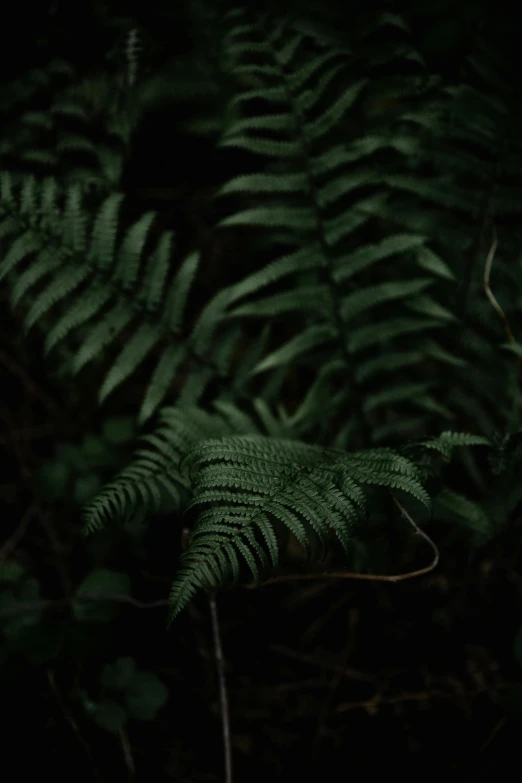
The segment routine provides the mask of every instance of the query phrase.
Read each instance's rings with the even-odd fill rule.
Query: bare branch
[[[18,603],[14,606],[0,610],[0,619],[39,610],[55,607],[66,606],[84,602],[105,601],[121,603],[127,604],[139,609],[149,609],[168,606],[169,602],[168,599],[162,599],[150,602],[143,602],[128,595],[116,593],[104,592],[89,592],[81,594],[54,600],[48,599],[43,599],[35,601]]]
[[[490,303],[503,322],[505,331],[509,342],[515,342],[515,339],[506,316],[504,312],[493,293],[490,287],[489,281],[493,262],[495,257],[498,244],[497,236],[495,227],[493,227],[494,235],[493,241],[487,256],[484,272],[483,281],[483,287],[487,298]]]

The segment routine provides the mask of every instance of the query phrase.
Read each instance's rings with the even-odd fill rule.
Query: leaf
[[[53,501],[64,496],[66,488],[71,472],[71,466],[59,460],[53,460],[44,463],[41,468],[39,479],[39,492],[43,499]]]
[[[135,434],[134,418],[127,416],[116,416],[104,421],[102,428],[102,432],[103,438],[112,444],[120,445],[132,442]]]
[[[134,659],[130,657],[122,657],[110,664],[106,664],[102,671],[100,679],[100,683],[105,690],[125,690],[128,686],[135,675],[136,671],[136,663]]]
[[[511,342],[507,343],[501,343],[500,347],[516,355],[517,357],[522,358],[522,345],[517,342]]]
[[[494,525],[483,507],[478,503],[459,493],[444,487],[436,498],[436,511],[441,514],[446,514],[457,519],[460,525],[465,528],[467,527],[474,535],[478,544],[481,545],[491,538],[494,532]]]
[[[90,501],[102,488],[102,481],[100,476],[96,473],[93,472],[77,478],[74,484],[74,499],[77,504],[81,506]]]
[[[12,652],[23,654],[27,661],[31,664],[40,664],[55,659],[59,654],[63,643],[64,637],[63,629],[42,622],[26,628],[15,638]]]
[[[40,587],[38,581],[34,578],[23,575],[22,580],[13,581],[9,586],[0,590],[0,610],[15,610],[20,603],[31,603],[40,601]],[[37,625],[42,617],[43,609],[39,607],[31,610],[26,610],[20,613],[10,614],[0,620],[0,625],[2,632],[11,644],[16,645],[18,641],[28,629]]]
[[[101,568],[94,570],[85,578],[76,591],[76,596],[80,598],[92,593],[92,597],[74,602],[74,615],[79,622],[99,623],[108,622],[119,612],[119,604],[114,600],[110,600],[114,597],[129,595],[131,583],[128,574]],[[107,594],[105,598],[96,599],[95,593]]]
[[[94,434],[90,433],[85,435],[82,446],[83,456],[88,457],[88,461],[91,466],[97,466],[102,464],[106,461],[108,453],[108,449],[104,439]],[[79,469],[85,470],[89,466],[84,463]]]
[[[377,449],[355,452],[344,452],[333,449],[324,449],[294,440],[253,435],[210,438],[195,444],[183,461],[191,479],[193,499],[185,511],[196,510],[196,522],[190,545],[182,556],[182,565],[171,591],[171,620],[187,605],[197,588],[213,588],[239,576],[239,558],[243,558],[256,581],[271,561],[272,568],[279,562],[278,531],[292,533],[307,552],[312,552],[319,546],[324,549],[329,531],[334,531],[345,552],[349,549],[355,527],[366,510],[365,485],[403,490],[430,507],[430,498],[420,482],[420,474],[413,463],[389,449]]]
[[[168,699],[169,693],[167,688],[154,672],[148,671],[138,671],[129,683],[126,689],[124,698],[128,713],[132,717],[141,720],[151,720],[155,718],[157,713]]]
[[[25,568],[20,564],[14,560],[2,559],[4,560],[0,560],[0,584],[15,582],[22,578],[26,572]]]
[[[112,699],[106,698],[96,704],[91,714],[95,722],[102,728],[108,731],[116,733],[120,731],[125,725],[127,721],[127,715],[122,706]]]

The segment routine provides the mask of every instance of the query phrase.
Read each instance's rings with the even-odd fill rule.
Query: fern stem
[[[209,603],[211,618],[215,657],[218,677],[219,689],[219,697],[222,727],[225,773],[225,783],[232,783],[232,757],[230,737],[230,728],[228,698],[225,674],[225,663],[221,640],[218,611],[217,610],[216,593],[213,591],[209,593]]]

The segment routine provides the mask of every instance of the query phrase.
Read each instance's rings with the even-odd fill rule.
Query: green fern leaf
[[[141,436],[139,445],[130,463],[83,509],[84,531],[89,534],[110,522],[129,520],[138,515],[145,516],[167,510],[180,509],[190,486],[186,473],[181,470],[181,461],[195,444],[207,438],[229,435],[235,432],[250,433],[259,432],[253,420],[237,409],[232,403],[221,401],[215,404],[215,414],[207,413],[194,406],[161,408],[158,424],[153,433]]]
[[[292,532],[308,551],[314,540],[325,546],[329,526],[333,529],[345,550],[349,548],[354,526],[366,508],[366,497],[360,485],[375,485],[404,490],[429,506],[429,498],[419,481],[419,474],[411,462],[390,450],[375,450],[345,454],[329,449],[324,450],[295,441],[253,436],[230,436],[219,439],[208,439],[195,446],[183,460],[183,469],[191,481],[193,499],[187,508],[196,510],[198,515],[190,546],[182,557],[182,566],[171,592],[171,620],[179,613],[198,588],[211,587],[234,575],[227,563],[231,553],[242,556],[255,579],[261,578],[261,569],[268,557],[273,565],[277,562],[275,544],[280,526]]]

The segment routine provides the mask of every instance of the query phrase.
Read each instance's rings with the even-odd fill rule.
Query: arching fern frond
[[[180,367],[191,366],[186,389],[178,386],[179,399],[196,403],[210,381],[225,375],[238,329],[221,333],[220,350],[211,355],[215,334],[222,323],[229,292],[224,288],[206,304],[192,327],[186,327],[185,310],[198,265],[198,253],[192,253],[177,267],[173,232],[162,233],[156,241],[152,235],[155,214],[147,213],[122,230],[120,212],[124,196],[115,192],[104,199],[93,218],[87,210],[84,195],[79,187],[68,189],[64,199],[53,179],[40,182],[33,178],[23,178],[19,186],[7,172],[0,175],[0,240],[5,248],[0,267],[0,279],[12,278],[11,302],[14,306],[27,297],[31,303],[23,321],[26,330],[45,318],[49,324],[45,345],[49,352],[67,338],[80,342],[73,355],[71,371],[77,373],[93,360],[103,358],[109,348],[116,348],[118,352],[101,386],[99,397],[100,403],[135,372],[146,357],[158,350],[158,355],[139,415],[140,423],[151,416],[171,389]],[[119,336],[123,329],[132,331],[125,345],[121,348]]]
[[[190,497],[190,483],[185,473],[180,468],[181,461],[196,445],[207,439],[239,434],[259,434],[263,431],[276,438],[285,433],[285,424],[273,414],[264,399],[254,399],[252,404],[254,415],[247,413],[235,404],[224,399],[219,399],[214,402],[212,414],[194,406],[163,407],[158,414],[158,422],[152,433],[141,436],[136,450],[131,461],[83,510],[84,532],[89,534],[111,522],[126,521],[137,515],[145,517],[155,513],[162,513],[183,510]],[[261,422],[262,428],[257,424],[255,414]]]
[[[408,493],[429,507],[430,500],[412,463],[391,450],[383,449],[347,453],[306,444],[298,441],[270,438],[253,435],[205,439],[188,453],[181,466],[190,482],[194,498],[186,509],[196,511],[196,522],[190,547],[183,555],[181,567],[171,593],[172,608],[171,619],[176,616],[200,587],[212,587],[240,577],[240,560],[244,560],[256,581],[268,567],[276,567],[279,561],[278,538],[282,528],[292,532],[308,553],[318,545],[325,547],[329,530],[333,530],[344,551],[348,553],[354,529],[367,507],[364,487],[379,486]]]
[[[438,519],[446,517],[454,521],[460,526],[468,529],[474,536],[477,545],[481,545],[487,542],[495,532],[495,525],[484,507],[479,503],[474,501],[462,494],[444,487],[438,495],[434,505],[434,513]]]
[[[189,484],[179,471],[179,464],[183,456],[201,439],[231,433],[231,428],[222,417],[209,414],[197,408],[174,408],[168,407],[161,410],[157,426],[153,433],[141,436],[139,444],[129,465],[121,471],[83,511],[84,530],[87,535],[111,521],[126,521],[138,514],[145,516],[160,512],[168,505],[173,511],[182,507],[183,491],[188,492]]]
[[[0,111],[4,111],[11,101],[16,104],[6,118],[8,125],[4,140],[0,144],[0,168],[23,174],[29,171],[40,177],[53,176],[68,184],[79,183],[85,188],[108,192],[120,186],[124,163],[130,150],[129,142],[137,120],[129,107],[123,105],[119,95],[121,85],[117,76],[102,76],[81,80],[73,67],[64,62],[54,60],[48,67],[33,71],[18,85],[11,85],[13,96],[6,95]]]
[[[399,96],[381,74],[372,85],[356,66],[370,44],[363,41],[360,53],[337,48],[326,51],[304,35],[288,29],[284,20],[253,17],[243,8],[230,15],[230,32],[227,45],[232,71],[255,73],[256,86],[238,93],[224,142],[270,158],[262,171],[236,177],[222,187],[220,198],[246,194],[252,203],[222,219],[220,226],[262,227],[283,254],[235,285],[229,314],[236,319],[270,319],[294,323],[296,332],[278,345],[252,370],[256,374],[291,365],[314,368],[335,357],[339,359],[325,380],[339,416],[350,410],[357,445],[391,438],[397,407],[414,399],[425,415],[421,428],[431,419],[451,419],[452,410],[437,403],[437,390],[444,368],[434,372],[435,365],[458,361],[458,357],[443,348],[442,339],[458,321],[448,295],[454,277],[446,261],[438,255],[429,230],[405,231],[382,217],[408,184],[422,199],[425,180],[414,172],[402,177],[404,165],[415,159],[422,136],[428,132],[425,115],[439,111],[428,79],[423,87],[422,57],[408,56],[419,76],[401,80]],[[368,118],[368,104],[387,99],[400,104],[392,125]],[[399,371],[387,360],[391,353],[404,354],[408,348],[410,359]],[[379,16],[362,37],[392,23],[386,14]],[[432,344],[429,379],[426,383],[426,345]],[[412,97],[424,91],[426,99],[417,110]],[[396,46],[396,58],[405,57],[405,42]],[[390,344],[378,365],[379,350],[385,341]],[[381,392],[375,393],[375,374],[379,368]],[[394,17],[392,27],[403,31],[407,28]],[[393,61],[393,45],[382,62]],[[419,418],[412,417],[412,431],[418,431]],[[341,385],[345,393],[333,393]],[[412,388],[423,392],[412,396]]]

